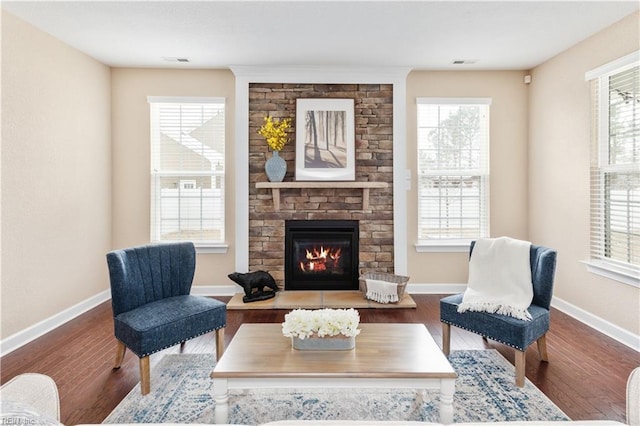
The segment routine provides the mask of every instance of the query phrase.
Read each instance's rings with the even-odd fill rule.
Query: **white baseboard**
[[[110,299],[110,291],[106,290],[28,328],[0,341],[0,356],[3,356],[30,342],[100,304]],[[640,352],[640,337],[584,310],[555,297],[552,300],[552,306],[577,320],[635,350]],[[411,294],[453,294],[463,292],[466,288],[466,284],[445,283],[437,284],[409,283],[406,291]],[[192,294],[206,296],[232,296],[237,293],[243,293],[242,288],[237,284],[219,286],[213,285],[192,287]]]
[[[433,284],[415,283],[408,283],[406,291],[411,294],[455,294],[464,292],[467,286],[466,282],[461,284],[455,283],[437,283]]]
[[[588,312],[559,298],[553,297],[551,306],[594,329],[639,352],[640,352],[640,336],[632,333],[610,322]]]
[[[100,304],[110,299],[111,294],[109,289],[104,291],[54,315],[31,326],[0,341],[0,356],[3,356],[32,341],[39,337],[73,319]]]
[[[195,295],[204,296],[232,296],[237,293],[244,293],[244,290],[240,286],[235,284],[230,285],[216,286],[217,285],[197,286],[192,286],[191,290],[191,294]]]

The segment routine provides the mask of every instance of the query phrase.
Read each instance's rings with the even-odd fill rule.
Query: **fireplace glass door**
[[[359,233],[358,221],[333,220],[311,221],[293,221],[286,221],[285,228],[285,290],[358,290],[358,283],[359,247],[358,243]]]

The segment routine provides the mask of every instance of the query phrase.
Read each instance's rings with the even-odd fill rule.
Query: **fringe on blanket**
[[[525,321],[531,321],[532,317],[527,309],[521,309],[497,303],[462,303],[457,307],[457,312],[462,313],[467,311],[478,312],[487,312],[510,316]]]
[[[366,279],[367,288],[366,297],[371,300],[375,301],[379,303],[394,303],[398,301],[397,284],[380,280]]]

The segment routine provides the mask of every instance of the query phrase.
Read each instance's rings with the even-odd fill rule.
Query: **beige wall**
[[[110,77],[109,68],[73,49],[6,12],[2,12],[2,213],[2,306],[1,337],[5,338],[108,289],[107,271],[104,257],[111,244],[111,226]]]
[[[104,253],[113,248],[145,243],[149,238],[149,118],[146,96],[224,96],[227,100],[227,171],[234,165],[234,76],[227,70],[162,70],[110,69],[9,14],[2,12],[2,74],[1,241],[2,339],[61,312],[109,288]],[[640,290],[587,273],[579,261],[588,256],[588,215],[589,95],[583,72],[638,49],[638,13],[534,69],[532,85],[523,85],[523,71],[479,72],[410,72],[407,81],[407,168],[412,171],[412,189],[408,195],[408,272],[414,283],[465,283],[467,275],[467,253],[440,254],[415,252],[416,219],[416,96],[477,96],[493,98],[491,113],[491,235],[508,235],[559,248],[556,296],[638,335]],[[227,228],[228,254],[199,254],[195,285],[230,284],[226,274],[235,267],[235,186],[232,173],[227,173]]]
[[[226,161],[227,165],[226,182],[226,239],[230,247],[226,254],[197,254],[195,285],[228,285],[233,283],[225,276],[235,269],[235,217],[234,213],[235,197],[235,187],[233,170],[234,158],[234,140],[235,80],[231,70],[117,69],[112,69],[113,195],[113,247],[118,248],[148,243],[150,236],[150,128],[148,96],[205,96],[226,98]]]
[[[639,14],[636,13],[535,68],[532,75],[529,127],[529,168],[530,236],[533,240],[558,249],[558,264],[556,276],[555,296],[592,314],[602,318],[637,335],[640,334],[640,289],[588,273],[580,262],[589,258],[589,171],[590,139],[590,97],[589,84],[585,80],[585,72],[639,49]]]
[[[528,86],[523,83],[524,71],[448,72],[414,71],[409,74],[407,81],[407,168],[412,171],[412,186],[407,196],[408,264],[408,273],[413,283],[467,283],[468,253],[417,253],[414,246],[417,241],[417,144],[416,97],[492,97],[490,112],[490,230],[492,237],[507,236],[523,239],[528,239],[527,174],[527,144]]]

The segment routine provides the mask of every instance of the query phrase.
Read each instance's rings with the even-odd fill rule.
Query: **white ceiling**
[[[2,1],[2,8],[105,64],[118,67],[226,68],[231,65],[402,66],[417,69],[530,69],[640,8],[637,0],[613,1],[364,1],[212,1]],[[167,58],[189,58],[189,63],[166,62]],[[454,60],[476,61],[472,64],[452,65]]]

